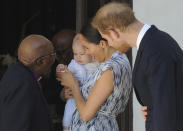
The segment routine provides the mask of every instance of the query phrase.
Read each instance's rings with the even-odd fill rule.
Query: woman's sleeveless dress
[[[117,50],[108,61],[101,63],[95,73],[91,74],[85,82],[81,91],[85,100],[87,100],[88,97],[95,83],[106,70],[110,70],[113,72],[114,84],[114,89],[110,96],[107,99],[96,114],[92,119],[84,123],[80,117],[78,110],[76,109],[73,115],[72,120],[71,130],[74,131],[118,131],[118,125],[116,120],[116,116],[124,110],[128,101],[128,100],[132,86],[132,76],[131,67],[129,62],[125,54],[120,54]]]

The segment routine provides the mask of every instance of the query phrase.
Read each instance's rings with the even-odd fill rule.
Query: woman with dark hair
[[[57,72],[57,76],[60,81],[62,85],[69,87],[72,91],[73,97],[76,103],[77,109],[73,115],[71,130],[74,131],[119,131],[118,126],[116,120],[116,116],[124,110],[126,106],[128,100],[132,85],[131,78],[131,69],[130,64],[125,54],[121,54],[113,48],[108,45],[107,41],[102,39],[97,30],[93,28],[89,23],[82,29],[80,37],[80,41],[85,48],[85,53],[94,56],[96,61],[100,62],[98,69],[92,74],[88,77],[83,86],[82,90],[80,92],[79,84],[78,82],[71,72],[68,71],[67,67],[65,67],[65,72]]]

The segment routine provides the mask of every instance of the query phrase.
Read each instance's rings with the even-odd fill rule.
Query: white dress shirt
[[[151,26],[147,24],[144,24],[144,25],[141,30],[137,38],[136,45],[138,51],[140,44],[140,43],[143,37],[147,31]]]

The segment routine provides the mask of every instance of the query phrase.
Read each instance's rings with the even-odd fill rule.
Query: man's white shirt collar
[[[143,37],[147,31],[151,26],[147,24],[144,24],[144,25],[141,30],[137,38],[137,40],[136,45],[138,51],[140,44],[140,43]]]

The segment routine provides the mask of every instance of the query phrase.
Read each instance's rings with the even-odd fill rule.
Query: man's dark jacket
[[[51,131],[51,122],[49,116],[49,114],[46,101],[45,100],[41,90],[38,83],[33,74],[29,69],[19,62],[18,63],[10,67],[4,75],[0,83],[0,131]]]
[[[147,112],[148,114],[146,122],[146,131],[183,131],[183,53],[181,49],[176,42],[171,36],[166,33],[159,30],[154,26],[151,27],[145,34],[140,44],[139,50],[138,50],[133,72],[133,83],[137,98],[139,102],[143,105],[147,106],[148,108]]]

